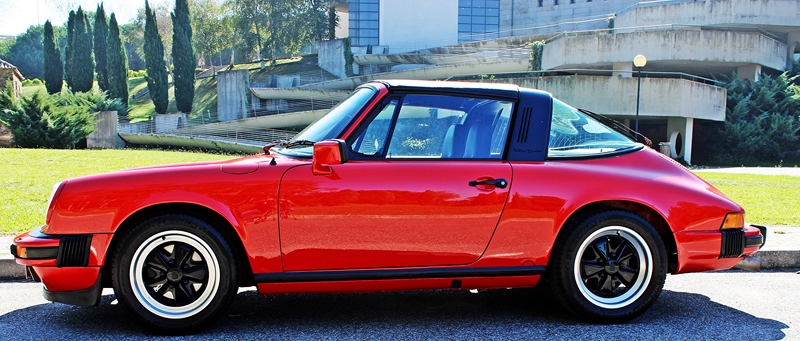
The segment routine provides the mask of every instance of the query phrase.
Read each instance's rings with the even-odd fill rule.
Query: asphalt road
[[[593,339],[598,340],[751,340],[800,339],[800,275],[791,270],[756,272],[733,271],[669,276],[665,290],[656,303],[646,314],[626,324],[618,325],[597,325],[578,322],[564,311],[546,290],[489,290],[474,294],[467,291],[423,291],[392,293],[348,294],[316,294],[261,296],[250,290],[242,291],[226,316],[210,328],[194,336],[164,338],[169,340],[192,339],[283,340],[418,340],[422,339],[445,340]],[[100,307],[79,307],[47,302],[41,296],[41,284],[26,282],[1,282],[0,287],[0,340],[52,339],[63,340],[115,339],[161,339],[138,326],[118,305],[113,304],[114,294],[107,290]]]

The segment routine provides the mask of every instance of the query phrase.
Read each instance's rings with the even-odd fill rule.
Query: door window
[[[379,111],[351,145],[351,149],[356,153],[366,156],[379,156],[391,159],[417,159],[424,158],[447,159],[499,159],[503,156],[513,102],[463,97],[428,95],[406,95],[401,100],[393,99]]]

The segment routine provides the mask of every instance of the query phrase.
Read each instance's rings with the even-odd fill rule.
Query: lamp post
[[[634,66],[637,68],[637,95],[636,106],[635,129],[636,134],[637,133],[636,139],[638,142],[639,124],[639,110],[640,100],[641,78],[641,69],[646,65],[647,61],[646,57],[642,54],[638,54],[633,61]]]

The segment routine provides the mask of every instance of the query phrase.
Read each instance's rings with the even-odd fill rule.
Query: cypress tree
[[[65,47],[64,76],[64,79],[69,87],[74,83],[74,77],[73,56],[72,52],[74,49],[74,42],[75,34],[74,30],[75,26],[75,12],[71,10],[69,16],[67,26],[67,44]]]
[[[149,6],[148,1],[146,0],[145,5],[145,14],[146,16],[144,38],[144,52],[146,64],[148,89],[151,98],[155,107],[155,111],[159,114],[164,114],[167,112],[168,100],[168,87],[167,74],[164,59],[164,47],[159,33],[155,14]]]
[[[175,9],[171,16],[173,23],[173,39],[172,52],[174,67],[174,77],[175,97],[177,108],[180,112],[187,113],[191,112],[194,95],[195,68],[197,63],[192,44],[192,31],[189,13],[188,0],[176,0]]]
[[[103,3],[100,3],[97,8],[96,12],[94,28],[94,43],[95,51],[94,51],[96,67],[95,67],[98,85],[101,90],[105,91],[109,90],[109,84],[107,72],[107,62],[106,47],[105,45],[108,38],[108,25],[106,15],[103,7]]]
[[[110,17],[110,22],[108,31],[107,48],[107,55],[108,65],[107,65],[109,89],[109,99],[117,98],[121,100],[123,104],[128,105],[128,96],[127,73],[128,68],[126,54],[121,38],[119,29],[114,12]]]
[[[92,39],[91,26],[88,17],[79,6],[75,16],[74,39],[71,50],[72,58],[72,84],[69,84],[73,91],[78,92],[87,92],[92,89],[94,78],[94,62],[92,56]]]
[[[61,62],[60,49],[55,43],[53,28],[51,23],[48,19],[45,24],[44,29],[43,47],[44,61],[44,79],[48,93],[53,94],[58,93],[62,90],[63,76],[63,66]]]

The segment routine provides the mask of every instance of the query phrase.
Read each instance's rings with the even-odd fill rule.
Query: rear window
[[[560,101],[554,99],[552,119],[548,149],[548,157],[583,157],[613,153],[629,149],[636,148],[639,144],[568,105]]]

